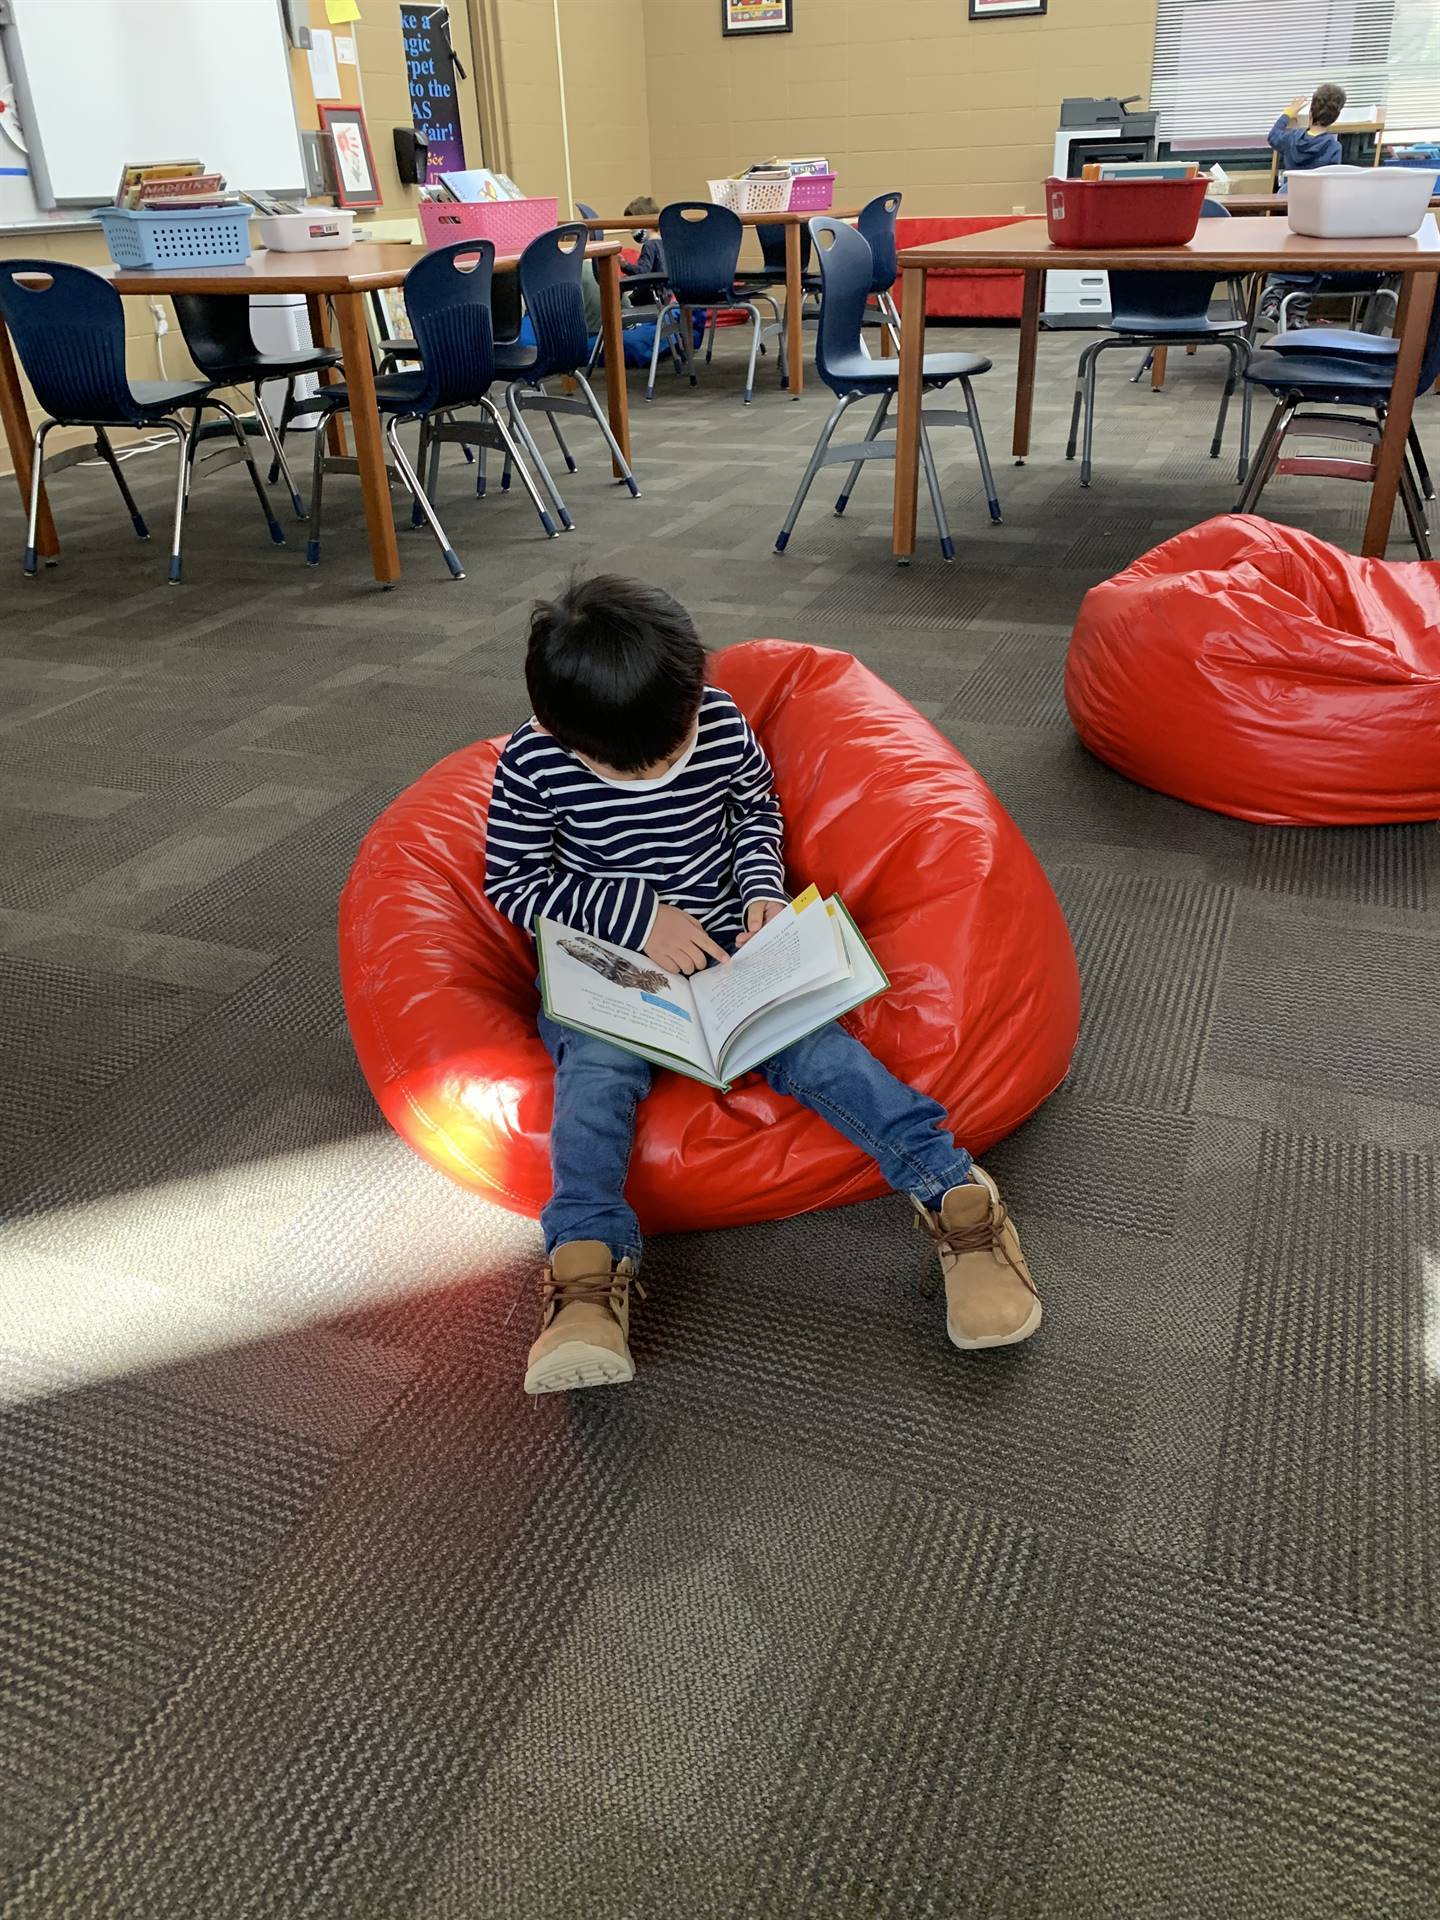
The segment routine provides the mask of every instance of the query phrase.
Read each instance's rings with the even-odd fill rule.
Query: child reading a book
[[[525,670],[533,714],[510,738],[497,767],[487,829],[485,893],[498,910],[529,933],[540,918],[645,956],[673,975],[721,965],[789,905],[782,853],[783,824],[766,755],[730,695],[705,683],[706,654],[688,613],[660,589],[603,575],[577,584],[533,614]],[[630,1283],[639,1268],[642,1236],[624,1193],[636,1108],[652,1084],[651,1062],[598,1036],[560,1025],[541,1012],[538,1026],[555,1065],[551,1198],[542,1215],[546,1256],[539,1335],[530,1350],[524,1388],[531,1393],[627,1382],[635,1373],[628,1346]],[[832,1021],[766,1059],[758,1069],[772,1087],[812,1109],[873,1158],[893,1189],[910,1197],[936,1245],[946,1284],[948,1336],[957,1347],[973,1350],[1022,1342],[1038,1328],[1042,1311],[1015,1230],[994,1183],[951,1137],[940,1105],[899,1080],[842,1027]]]

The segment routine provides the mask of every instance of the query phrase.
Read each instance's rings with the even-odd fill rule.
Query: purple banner
[[[407,63],[413,127],[429,141],[428,182],[434,182],[441,173],[464,169],[465,159],[456,91],[456,76],[448,38],[448,8],[438,5],[403,5],[400,14]]]

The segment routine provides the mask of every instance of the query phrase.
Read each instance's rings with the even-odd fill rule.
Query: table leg
[[[384,439],[377,407],[369,337],[363,310],[363,293],[347,292],[335,295],[345,379],[350,399],[350,412],[366,516],[374,578],[387,586],[399,578],[401,569],[390,497]]]
[[[7,328],[0,320],[0,412],[20,494],[23,514],[28,515],[32,462],[32,436],[17,366]],[[42,487],[36,551],[47,561],[58,557],[60,547],[47,496]]]
[[[1025,275],[1017,366],[1017,376],[1012,443],[1012,451],[1016,464],[1023,464],[1029,450],[1040,314],[1043,302],[1045,276],[1043,271],[1027,271]]]
[[[1386,549],[1436,289],[1436,274],[1432,271],[1408,276],[1408,299],[1402,291],[1398,355],[1374,477],[1371,501],[1362,543],[1362,555],[1382,558]]]
[[[918,483],[920,414],[923,402],[922,372],[923,368],[927,271],[924,267],[906,267],[901,282],[903,319],[900,343],[900,365],[897,400],[895,467],[891,550],[898,561],[907,562],[913,554],[915,543]]]
[[[596,263],[601,301],[603,351],[606,379],[606,404],[611,430],[627,461],[631,459],[627,381],[624,354],[621,308],[621,291],[618,254],[603,257]],[[620,467],[612,460],[612,471],[620,478]]]
[[[326,296],[314,293],[305,295],[313,344],[329,348],[334,345],[328,302]],[[331,416],[325,428],[329,453],[342,457],[348,453],[342,415],[336,413]],[[321,369],[319,377],[322,384],[332,385],[341,383],[341,373],[335,368]]]
[[[803,291],[801,261],[801,228],[797,220],[785,223],[786,310],[785,317],[789,387],[792,399],[799,399],[803,390]]]
[[[1168,355],[1168,350],[1162,346],[1155,349],[1152,357],[1151,374],[1151,391],[1161,391],[1165,383]]]

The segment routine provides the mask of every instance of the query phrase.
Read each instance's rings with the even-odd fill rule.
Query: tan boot
[[[545,1272],[541,1332],[529,1352],[523,1389],[530,1394],[627,1383],[634,1378],[634,1366],[628,1347],[628,1305],[633,1266],[627,1258],[613,1267],[609,1248],[599,1241],[578,1241],[557,1247]]]
[[[1041,1324],[1042,1308],[1021,1249],[1018,1235],[993,1180],[975,1165],[971,1182],[951,1189],[943,1198],[939,1215],[915,1202],[922,1224],[935,1240],[946,1284],[948,1337],[959,1349],[972,1350],[1018,1343],[1030,1337]]]

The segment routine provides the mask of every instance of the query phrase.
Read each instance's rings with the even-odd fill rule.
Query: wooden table
[[[799,399],[803,390],[804,371],[803,350],[803,319],[802,228],[814,215],[808,212],[741,213],[737,216],[745,226],[780,225],[785,231],[786,344],[790,393],[793,399]],[[589,219],[583,223],[593,232],[659,230],[659,214]],[[832,217],[843,220],[855,219],[857,213],[853,210],[836,210]],[[606,364],[610,363],[607,343]]]
[[[365,307],[365,296],[373,290],[399,286],[419,256],[416,246],[389,242],[318,252],[257,251],[241,266],[142,270],[111,267],[100,269],[122,295],[224,294],[247,297],[259,293],[305,295],[315,344],[332,345],[329,302],[338,325],[342,370],[327,370],[326,380],[346,383],[374,577],[389,586],[401,572]],[[600,285],[609,420],[618,444],[629,459],[630,439],[625,380],[609,371],[623,366],[618,243],[598,240],[588,247]],[[31,433],[8,331],[0,321],[0,409],[23,503],[27,503],[31,469]],[[60,546],[44,495],[37,551],[48,560],[57,556]],[[497,255],[496,270],[514,270],[519,253]]]
[[[899,256],[904,312],[923,321],[902,328],[892,545],[896,558],[909,559],[915,544],[926,278],[933,268],[983,268],[1024,272],[1024,286],[1012,447],[1017,464],[1028,455],[1039,326],[1045,269],[1194,270],[1215,275],[1293,271],[1372,272],[1402,276],[1397,329],[1399,348],[1392,398],[1375,461],[1375,475],[1362,552],[1375,557],[1385,551],[1440,265],[1440,234],[1433,213],[1413,238],[1322,240],[1291,234],[1286,223],[1263,217],[1201,220],[1194,238],[1184,247],[1149,249],[1056,249],[1050,245],[1044,219],[1029,219],[1006,227],[902,250]]]

